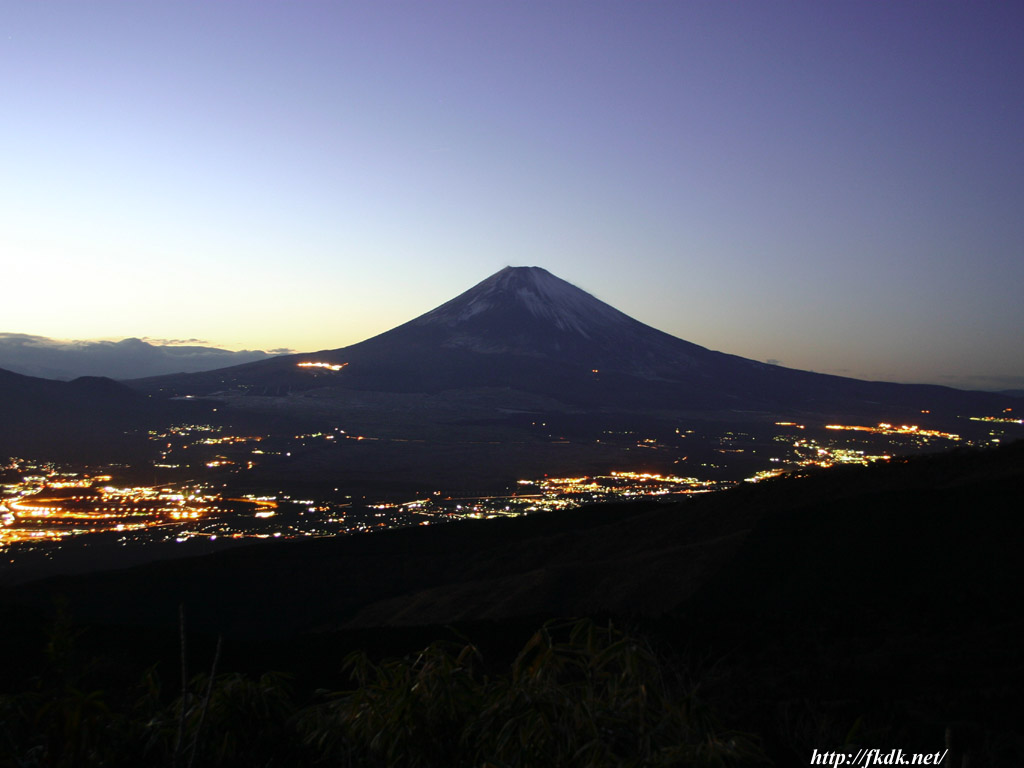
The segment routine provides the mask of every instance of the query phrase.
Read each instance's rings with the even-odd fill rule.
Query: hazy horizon
[[[341,348],[328,346],[315,349],[276,348],[229,349],[204,339],[159,339],[131,336],[100,339],[56,339],[36,335],[0,332],[0,367],[29,375],[67,379],[82,375],[102,375],[114,378],[127,378],[183,372],[196,372],[259,360],[258,355],[311,354],[324,349]],[[1024,382],[1011,378],[1002,383],[993,377],[968,376],[957,379],[949,376],[946,381],[930,381],[887,379],[902,383],[937,384],[964,389],[999,391],[1015,389]],[[166,351],[164,361],[153,361],[152,353]],[[789,367],[779,360],[767,359],[758,361]],[[204,364],[204,358],[216,359],[217,364]],[[139,366],[139,372],[129,373],[133,366]],[[162,364],[167,367],[165,371],[155,369]],[[111,366],[110,372],[105,372],[103,365]],[[61,365],[67,369],[55,375]],[[76,366],[82,369],[76,373],[71,372]],[[730,350],[716,350],[730,354]]]

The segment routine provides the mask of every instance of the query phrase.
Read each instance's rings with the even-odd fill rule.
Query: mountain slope
[[[349,347],[269,360],[200,374],[143,380],[133,384],[146,390],[177,394],[205,394],[228,391],[245,394],[278,395],[314,390],[432,393],[487,387],[518,391],[555,399],[570,407],[655,408],[687,411],[799,409],[823,413],[894,408],[915,412],[967,403],[994,408],[1006,398],[939,387],[870,382],[788,369],[713,351],[645,325],[539,267],[507,267],[439,307],[389,331]],[[337,370],[299,364],[313,362],[343,367]]]

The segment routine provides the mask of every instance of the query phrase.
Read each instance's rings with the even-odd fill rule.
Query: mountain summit
[[[388,333],[434,347],[491,355],[506,354],[533,358],[547,358],[553,366],[577,366],[585,373],[614,371],[647,378],[662,378],[720,355],[647,326],[540,267],[507,267],[441,306]]]
[[[523,311],[538,325],[552,324],[556,329],[588,338],[604,329],[625,327],[636,323],[626,315],[540,267],[507,267],[452,300],[412,321],[416,325],[440,325],[448,328],[481,326],[485,327],[497,320],[520,322],[524,320]]]
[[[442,305],[391,330],[349,347],[277,358],[206,373],[153,379],[140,383],[144,388],[174,394],[224,393],[274,395],[318,391],[321,398],[344,399],[346,392],[436,393],[486,389],[524,395],[558,401],[568,408],[605,408],[654,409],[692,412],[801,410],[832,414],[861,410],[907,409],[911,413],[981,395],[938,387],[876,383],[783,368],[707,349],[643,324],[540,267],[507,267]]]

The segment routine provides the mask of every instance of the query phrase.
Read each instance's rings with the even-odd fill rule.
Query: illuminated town
[[[972,437],[915,425],[810,424],[791,421],[776,421],[759,434],[734,431],[700,434],[694,429],[676,428],[673,433],[646,435],[630,430],[606,430],[596,442],[619,440],[636,453],[635,467],[594,475],[523,478],[491,495],[473,496],[433,489],[408,500],[355,496],[342,487],[314,498],[247,487],[246,477],[267,460],[284,459],[308,445],[331,446],[345,442],[402,440],[348,433],[340,428],[290,435],[231,434],[226,427],[209,424],[178,424],[148,433],[156,457],[144,466],[77,467],[35,462],[28,458],[9,458],[0,468],[0,550],[43,549],[50,553],[71,537],[112,537],[121,546],[202,541],[319,537],[457,520],[518,516],[614,501],[677,500],[796,472],[847,464],[866,464],[955,444],[977,445],[1024,437],[1023,422],[1007,410],[996,416],[963,416],[963,423],[976,425]],[[685,468],[685,472],[664,471],[665,466]],[[551,442],[565,442],[560,435],[550,434]],[[537,428],[547,428],[546,422],[533,422]]]

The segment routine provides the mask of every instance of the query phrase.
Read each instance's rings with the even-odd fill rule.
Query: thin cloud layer
[[[118,341],[92,340],[61,340],[35,335],[15,333],[0,333],[0,368],[27,375],[54,379],[69,380],[82,376],[104,376],[116,379],[128,379],[184,372],[198,372],[265,359],[281,352],[276,350],[271,353],[260,350],[231,351],[209,346],[203,340],[165,340],[129,338]]]

